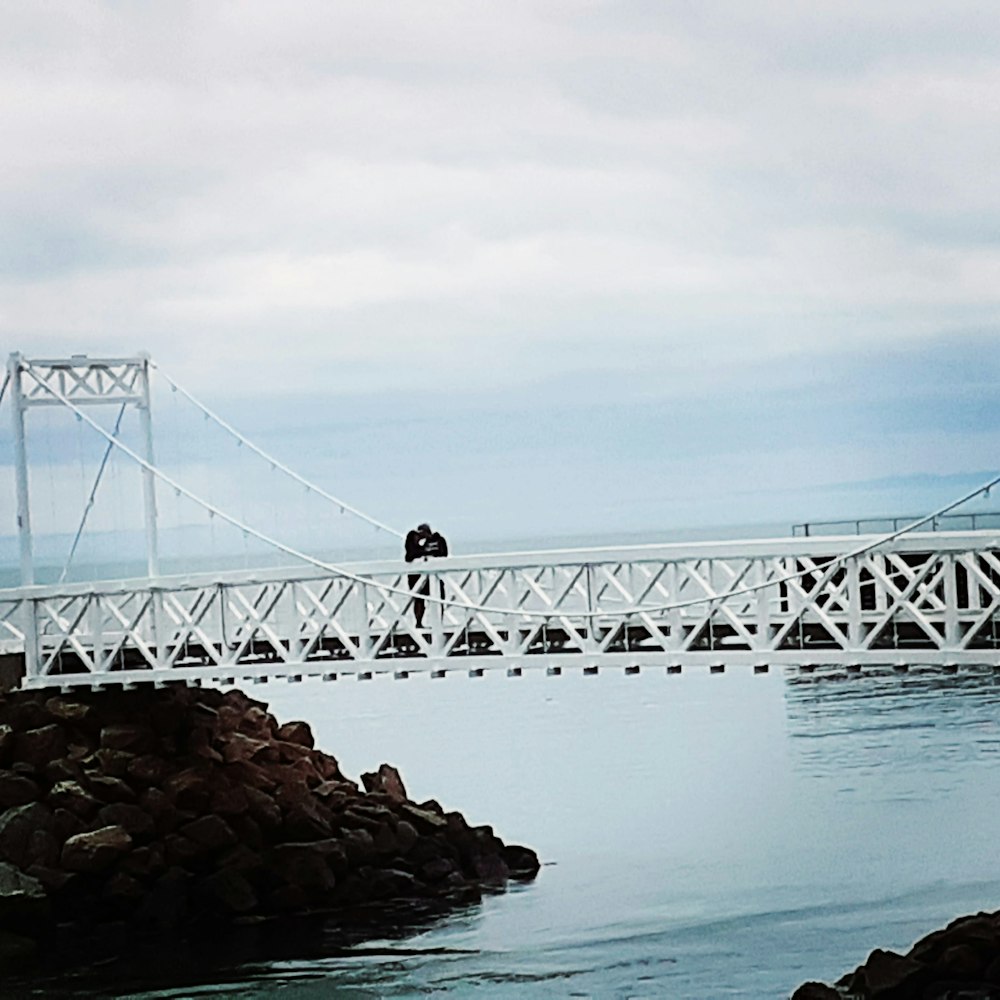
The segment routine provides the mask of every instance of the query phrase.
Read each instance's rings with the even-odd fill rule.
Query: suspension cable
[[[449,599],[431,594],[416,594],[408,588],[383,583],[314,557],[261,532],[199,496],[144,459],[120,440],[114,437],[46,380],[39,380],[45,389],[140,466],[212,514],[288,555],[329,573],[372,587],[379,591],[410,597],[418,596],[427,603],[483,613],[519,615],[528,618],[547,619],[562,617],[593,619],[600,617],[623,618],[642,613],[663,612],[704,604],[717,605],[733,597],[754,593],[814,574],[816,569],[802,569],[764,582],[731,589],[718,594],[654,605],[641,605],[625,609],[565,611],[538,611],[482,605],[466,600]],[[823,573],[816,587],[824,585],[838,568],[850,560],[866,554],[907,534],[1000,484],[1000,473],[992,479],[974,490],[913,522],[835,557],[823,567]]]
[[[249,448],[277,469],[289,476],[309,491],[315,493],[340,508],[341,513],[348,513],[370,524],[377,530],[389,533],[403,540],[404,533],[368,515],[310,481],[252,442],[225,420],[202,403],[150,360],[149,366],[158,371],[173,390],[179,392],[204,414],[243,445]]]
[[[0,404],[2,404],[3,399],[9,384],[11,376],[9,368],[5,372],[3,381],[0,387]]]
[[[114,446],[113,441],[109,441],[106,447],[95,478],[83,511],[82,516],[66,560],[57,583],[63,583],[73,559],[88,518],[95,502],[97,491]],[[113,438],[117,438],[127,404],[123,403],[120,409],[112,432]]]

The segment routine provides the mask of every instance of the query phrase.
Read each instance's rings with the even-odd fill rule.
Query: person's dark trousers
[[[427,595],[429,592],[429,583],[426,577],[423,577],[419,574],[410,574],[408,577],[408,585],[411,592],[418,594]],[[421,597],[415,595],[413,604],[416,628],[422,628],[425,611],[426,603]]]

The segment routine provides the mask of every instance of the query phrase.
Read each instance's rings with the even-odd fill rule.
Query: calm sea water
[[[67,986],[74,996],[352,998],[431,996],[779,998],[807,978],[834,979],[861,961],[873,947],[906,948],[918,937],[959,914],[1000,907],[1000,874],[996,834],[1000,787],[1000,684],[991,676],[900,676],[798,681],[735,669],[718,676],[695,670],[677,677],[652,669],[638,675],[501,677],[282,683],[252,688],[283,719],[304,718],[352,777],[386,760],[400,767],[412,798],[434,797],[477,823],[490,822],[504,839],[533,845],[546,863],[537,881],[440,920],[402,939],[367,942],[363,952],[248,962],[168,983],[152,973],[126,981],[98,972]]]

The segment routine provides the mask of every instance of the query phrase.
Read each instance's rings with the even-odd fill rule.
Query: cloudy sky
[[[402,527],[431,518],[457,539],[632,533],[653,538],[684,528],[926,511],[988,478],[1000,462],[1000,184],[1000,7],[979,2],[671,2],[667,0],[510,0],[504,3],[424,2],[0,2],[0,329],[7,347],[32,356],[150,352],[162,368],[273,451],[376,516]],[[229,454],[192,457],[192,482],[234,492]],[[179,454],[168,401],[157,410],[160,454]],[[5,533],[12,531],[12,497],[2,497]]]

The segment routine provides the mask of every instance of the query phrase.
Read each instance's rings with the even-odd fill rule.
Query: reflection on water
[[[647,670],[635,678],[619,674],[462,678],[255,687],[281,719],[304,717],[312,721],[319,745],[337,754],[346,773],[357,775],[385,760],[399,765],[413,798],[434,797],[512,841],[532,844],[546,863],[537,881],[396,937],[367,942],[363,950],[293,950],[276,959],[191,974],[183,986],[157,979],[88,981],[87,989],[109,996],[372,997],[417,996],[782,997],[804,978],[833,979],[862,960],[874,946],[901,948],[960,913],[995,908],[1000,900],[994,824],[1000,797],[998,684],[993,676],[907,675],[790,679],[735,670],[720,676]]]

